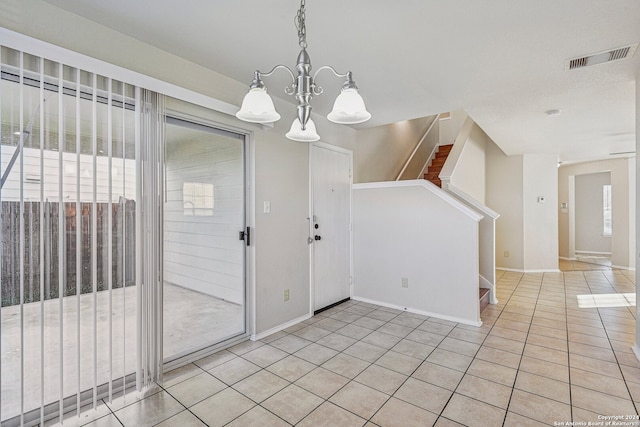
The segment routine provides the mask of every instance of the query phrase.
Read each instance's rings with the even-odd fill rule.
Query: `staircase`
[[[429,167],[427,173],[424,174],[424,179],[431,182],[441,188],[441,181],[438,177],[447,158],[454,144],[450,144],[448,145],[443,145],[439,146],[434,158],[433,158]]]
[[[487,305],[489,304],[490,300],[490,296],[489,294],[490,290],[486,288],[479,288],[480,313],[481,312],[482,312]]]

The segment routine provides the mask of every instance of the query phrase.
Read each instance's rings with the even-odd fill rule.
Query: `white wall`
[[[636,214],[633,199],[636,189],[635,172],[636,162],[635,158],[618,158],[616,159],[606,160],[565,165],[561,165],[558,171],[558,211],[562,202],[570,203],[570,177],[592,173],[610,171],[611,175],[612,195],[612,220],[611,257],[613,265],[623,268],[635,268],[633,222]],[[569,203],[567,214],[559,213],[559,252],[561,257],[570,258],[574,255],[570,253],[570,217],[574,208]]]
[[[493,143],[487,143],[486,158],[486,205],[500,214],[496,226],[496,268],[529,272],[558,271],[558,244],[556,236],[558,228],[557,199],[557,155],[528,154],[516,156],[507,156]]]
[[[256,206],[262,207],[264,201],[271,201],[271,214],[265,214],[258,208],[256,215],[256,233],[254,241],[257,253],[256,264],[256,296],[259,317],[258,332],[264,331],[309,313],[310,289],[309,284],[310,274],[308,244],[309,189],[308,144],[298,143],[284,139],[284,134],[289,130],[287,125],[280,129],[280,134],[270,133],[269,138],[262,138],[256,141]],[[290,289],[290,301],[283,302],[284,289]]]
[[[401,181],[389,187],[354,185],[354,270],[355,274],[354,297],[383,303],[469,324],[479,324],[478,275],[478,222],[482,217],[464,208],[450,196],[427,181]],[[402,278],[408,279],[408,288],[402,288]]]
[[[544,271],[558,271],[558,216],[557,205],[558,195],[557,155],[525,154],[523,158],[523,226],[524,270],[529,272]],[[510,178],[505,176],[505,180]]]
[[[434,116],[404,121],[360,130],[356,132],[354,144],[348,148],[354,152],[354,183],[390,181],[394,181],[417,144],[423,136],[433,121]],[[431,131],[437,135],[437,128]]]
[[[603,186],[611,184],[611,176],[610,172],[604,172],[600,173],[579,175],[575,177],[575,244],[576,252],[581,252],[611,254],[611,236],[603,236],[603,224],[604,220],[603,209]]]
[[[477,125],[469,120],[458,137],[451,155],[444,168],[450,170],[450,184],[498,213],[495,236],[496,266],[501,268],[533,272],[558,270],[557,213],[557,155],[529,154],[507,157]],[[448,163],[457,159],[453,166]],[[447,173],[444,169],[442,175]]]
[[[486,161],[485,156],[487,141],[488,138],[479,126],[474,124],[459,156],[458,161],[452,174],[450,183],[483,204],[485,203],[486,193],[485,185],[486,177]]]
[[[450,112],[450,118],[446,120],[441,120],[439,125],[440,129],[439,145],[444,145],[453,144],[464,123],[468,116],[464,110],[458,110]]]
[[[524,270],[524,238],[523,173],[522,166],[523,160],[522,156],[507,156],[493,143],[486,146],[486,205],[501,215],[496,222],[496,267],[509,269]]]

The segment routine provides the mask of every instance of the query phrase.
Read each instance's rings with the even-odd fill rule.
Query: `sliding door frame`
[[[187,125],[192,125],[196,128],[203,127],[202,131],[214,134],[218,131],[222,135],[229,133],[242,138],[243,166],[243,230],[249,228],[252,236],[247,245],[247,240],[244,241],[243,267],[243,316],[244,328],[243,332],[184,355],[180,355],[168,360],[163,354],[164,362],[164,372],[187,364],[248,339],[254,331],[255,295],[255,277],[254,273],[255,257],[255,247],[253,243],[253,233],[255,221],[255,211],[254,207],[255,193],[255,180],[254,141],[253,134],[244,129],[221,123],[214,119],[190,114],[174,109],[164,109],[165,124],[171,121],[183,122]],[[167,179],[164,175],[162,179]]]

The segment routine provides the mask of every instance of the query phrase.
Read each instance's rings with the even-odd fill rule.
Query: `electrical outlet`
[[[409,284],[408,282],[408,278],[403,278],[401,279],[402,287],[403,288],[408,288]]]
[[[504,257],[507,258],[509,257],[509,251],[504,251]]]
[[[284,292],[284,302],[289,301],[290,297],[290,294],[289,289],[285,289]]]

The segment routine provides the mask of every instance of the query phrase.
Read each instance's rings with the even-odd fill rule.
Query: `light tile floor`
[[[556,422],[599,421],[599,416],[636,416],[640,407],[640,364],[631,350],[635,330],[634,307],[578,308],[577,295],[635,292],[634,273],[612,270],[535,274],[499,272],[498,291],[499,305],[490,305],[482,314],[484,324],[477,328],[354,301],[347,302],[258,342],[246,342],[166,374],[164,384],[151,396],[139,401],[129,395],[101,407],[100,412],[86,411],[87,418],[68,420],[80,424],[91,420],[95,426],[286,426],[290,425],[309,426],[533,426],[552,425]]]
[[[561,271],[573,271],[596,270],[611,270],[611,261],[609,257],[585,256],[576,256],[576,260],[571,260],[559,259],[559,266]]]

